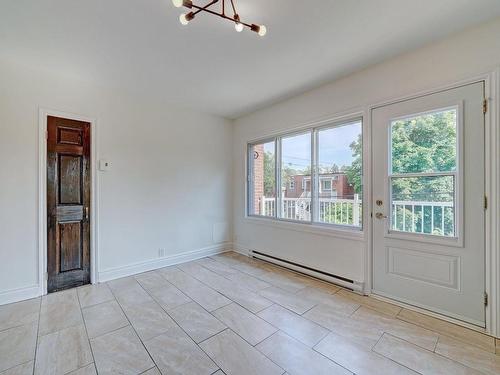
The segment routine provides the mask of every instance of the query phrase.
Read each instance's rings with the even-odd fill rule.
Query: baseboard
[[[5,291],[0,293],[0,305],[12,303],[33,298],[40,296],[40,289],[39,285],[34,285],[32,286]]]
[[[182,263],[225,252],[232,250],[232,244],[228,242],[191,251],[167,257],[137,263],[120,267],[113,268],[101,271],[98,274],[98,282],[104,282],[119,278],[133,275],[157,269]]]
[[[246,256],[250,256],[250,254],[252,250],[251,249],[240,244],[234,243],[232,249],[233,251]]]

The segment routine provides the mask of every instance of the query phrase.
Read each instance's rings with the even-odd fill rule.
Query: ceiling
[[[262,38],[247,30],[237,34],[230,22],[201,13],[189,26],[182,26],[177,19],[182,10],[173,7],[169,0],[0,0],[0,59],[7,59],[74,76],[101,85],[158,96],[162,100],[230,118],[235,118],[404,52],[500,15],[500,1],[492,0],[236,0],[236,5],[243,21],[267,25],[268,34]],[[205,4],[208,0],[194,0],[195,4]]]

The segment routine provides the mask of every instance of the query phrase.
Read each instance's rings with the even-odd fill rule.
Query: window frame
[[[455,243],[462,247],[463,241],[463,179],[464,158],[463,151],[463,101],[459,103],[436,107],[419,112],[394,117],[389,121],[388,132],[387,173],[387,202],[389,202],[388,221],[389,225],[386,231],[386,236],[390,238],[411,240],[413,237],[419,241],[440,244],[445,243]],[[443,172],[433,171],[434,172],[396,173],[393,172],[392,147],[392,126],[395,121],[409,119],[430,114],[442,112],[449,110],[456,110],[456,163],[455,170]],[[429,233],[425,233],[396,230],[392,228],[393,217],[392,206],[392,179],[399,178],[440,177],[445,177],[448,176],[453,177],[454,181],[454,236],[446,236]]]
[[[318,211],[320,186],[319,175],[317,165],[319,153],[319,131],[345,126],[359,122],[360,124],[361,138],[363,143],[362,154],[361,179],[364,180],[364,160],[365,156],[364,137],[364,114],[360,113],[351,116],[323,122],[321,125],[306,127],[287,132],[277,133],[275,135],[254,140],[247,142],[246,186],[246,200],[245,204],[246,218],[254,219],[258,221],[264,221],[280,223],[288,223],[320,228],[331,229],[337,229],[357,233],[363,233],[365,216],[364,218],[365,209],[362,209],[359,226],[345,224],[325,223],[319,221],[319,209]],[[281,217],[281,207],[283,196],[281,162],[282,154],[281,150],[282,146],[282,139],[296,136],[302,134],[310,134],[311,138],[311,176],[309,177],[311,185],[311,218],[309,221],[289,219]],[[274,141],[275,149],[275,181],[276,191],[274,216],[267,216],[253,213],[253,190],[254,186],[253,171],[253,158],[251,151],[253,146]],[[304,184],[305,178],[303,178],[302,185]]]

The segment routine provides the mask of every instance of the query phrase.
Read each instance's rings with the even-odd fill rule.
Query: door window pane
[[[391,226],[392,230],[397,231],[428,234],[444,236],[455,236],[455,177],[449,176],[417,177],[392,177],[391,180]]]
[[[446,172],[455,171],[457,166],[457,109],[447,109],[421,115],[393,121],[391,125],[391,148],[392,170],[393,174],[433,172]]]
[[[320,185],[318,196],[318,206],[317,220],[322,223],[356,226],[361,228],[362,222],[362,215],[361,211],[362,203],[362,123],[360,120],[318,131],[318,170]]]
[[[281,201],[280,217],[284,219],[303,221],[311,221],[311,132],[282,138],[281,143],[281,179],[282,197]],[[290,182],[294,180],[294,190],[290,189]]]
[[[257,215],[274,217],[276,205],[275,156],[275,141],[251,145],[249,154],[250,162],[250,166],[252,173],[252,179],[249,191],[250,192],[249,209],[250,214]]]

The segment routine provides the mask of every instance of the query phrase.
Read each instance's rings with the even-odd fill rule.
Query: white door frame
[[[88,122],[91,124],[91,182],[90,192],[91,200],[90,205],[91,209],[90,222],[90,279],[92,284],[98,283],[98,235],[97,231],[98,225],[98,211],[99,207],[98,190],[99,185],[97,180],[98,176],[96,172],[97,140],[97,120],[92,118],[76,114],[43,108],[39,108],[39,144],[38,153],[39,165],[38,188],[38,252],[39,250],[38,263],[39,295],[47,295],[47,189],[47,116],[54,116],[74,120]]]
[[[488,305],[486,309],[486,328],[482,329],[442,315],[436,314],[411,306],[393,301],[392,302],[410,309],[426,313],[454,323],[462,325],[472,329],[500,337],[500,190],[500,133],[500,67],[496,70],[460,81],[416,93],[412,95],[398,97],[368,106],[370,115],[366,117],[368,128],[372,129],[372,119],[373,111],[377,108],[455,88],[481,81],[485,81],[485,96],[488,101],[488,110],[485,117],[485,193],[488,199],[488,208],[485,215],[485,288],[488,295]],[[366,256],[367,262],[365,263],[366,287],[365,292],[379,299],[387,299],[372,294],[373,276],[373,218],[371,218],[368,233],[369,237]],[[373,190],[371,182],[373,177],[373,155],[371,151],[373,147],[373,139],[370,133],[370,151],[367,155],[370,172],[368,184],[371,198],[373,198]]]

